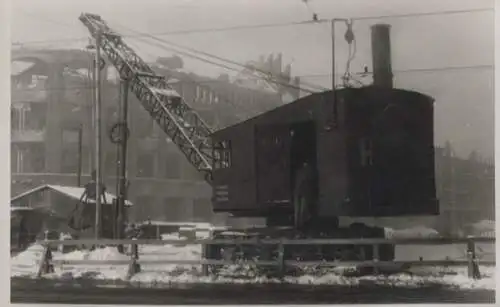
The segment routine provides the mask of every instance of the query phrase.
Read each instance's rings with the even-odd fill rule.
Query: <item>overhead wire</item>
[[[480,8],[476,9],[452,10],[432,12],[420,13],[414,13],[396,14],[388,15],[370,16],[366,16],[354,17],[350,19],[361,21],[362,20],[388,19],[404,18],[419,17],[437,16],[446,15],[450,15],[470,13],[487,12],[494,12],[494,8]]]
[[[250,68],[265,74],[269,75],[269,72],[247,65],[239,63],[235,61],[227,59],[188,47],[183,46],[163,40],[151,35],[147,34],[147,36],[153,40],[160,42],[161,43],[150,42],[146,40],[142,37],[136,37],[137,40],[141,40],[146,43],[154,45],[162,49],[175,52],[185,56],[189,57],[233,71],[241,72],[241,70],[233,67],[210,60],[191,53],[196,53],[219,60],[219,61],[226,62],[233,65],[239,66],[246,69]],[[282,82],[274,79],[270,75],[269,79],[256,76],[270,82],[275,83],[282,86],[291,88],[299,90],[310,93],[316,93],[313,90],[291,84]],[[126,27],[121,26],[119,27],[126,28],[128,31],[137,32]],[[189,52],[184,51],[176,48],[180,48],[188,50]],[[174,46],[176,47],[165,46],[165,44]]]
[[[128,31],[139,34],[143,34],[149,38],[153,40],[157,41],[165,45],[170,45],[179,48],[187,50],[193,53],[198,54],[224,62],[246,69],[253,70],[265,75],[267,78],[262,78],[261,76],[257,76],[267,81],[283,86],[308,92],[313,93],[310,89],[308,89],[278,80],[276,80],[277,76],[275,76],[270,72],[259,68],[252,65],[244,64],[228,59],[205,52],[189,47],[161,39],[153,35],[145,33],[141,33],[124,26],[120,26]],[[327,89],[314,84],[302,83],[308,87],[314,88],[317,90],[323,91]],[[194,56],[198,60],[205,61],[198,56]],[[210,61],[209,63],[220,66],[220,65]],[[194,57],[188,54],[184,54],[187,56]],[[137,39],[144,40],[142,37]],[[167,48],[172,49],[172,46]],[[226,64],[223,66],[227,68]],[[241,70],[236,70],[239,72]]]
[[[160,36],[177,35],[183,35],[201,33],[211,33],[242,30],[263,28],[270,28],[314,24],[320,22],[330,22],[331,19],[321,19],[317,21],[311,20],[296,22],[271,23],[267,24],[244,25],[228,27],[210,28],[200,29],[180,30],[152,33],[152,35]],[[395,14],[391,15],[367,16],[351,17],[352,20],[369,20],[397,18],[401,18],[422,17],[440,15],[448,15],[469,13],[490,12],[494,12],[494,8],[481,8],[477,9],[455,10],[422,13]],[[79,38],[71,38],[47,40],[30,41],[20,42],[13,42],[12,45],[29,45],[51,43],[60,43],[62,44],[73,41],[86,41],[88,37],[83,37]],[[137,35],[122,36],[125,37],[137,37]]]
[[[477,69],[482,70],[493,70],[495,65],[473,65],[471,66],[459,66],[453,67],[453,66],[433,68],[414,69],[394,70],[393,69],[393,73],[415,73],[438,72],[445,72],[461,70]],[[72,90],[89,89],[95,88],[92,86],[72,86],[70,87],[66,87],[43,89],[17,89],[14,91],[23,92],[31,92],[35,91],[44,92]],[[330,77],[332,74],[325,73],[323,74],[310,74],[298,75],[297,77],[305,78],[326,77]],[[216,80],[200,80],[195,82],[201,84],[208,83],[219,83],[224,81]],[[371,75],[373,72],[362,72],[354,74],[361,75]],[[180,81],[177,83],[191,83],[193,82]],[[337,76],[341,76],[344,74],[337,74]],[[156,64],[154,63],[148,63],[151,64]]]
[[[479,65],[455,66],[447,66],[432,68],[420,68],[399,69],[394,69],[392,73],[414,73],[437,72],[444,72],[462,70],[493,70],[496,66],[489,64],[477,64]],[[311,74],[299,75],[299,77],[305,77],[309,78],[320,77],[327,77],[331,76],[331,73],[320,73],[316,74]],[[369,75],[373,72],[360,72],[354,74],[358,75]],[[339,75],[341,74],[336,74]]]
[[[238,104],[224,95],[217,94],[218,99],[230,105],[234,108],[234,110],[238,112],[242,111],[250,114],[255,111],[251,109],[244,104]],[[208,90],[213,91],[209,86],[203,85],[203,83],[209,83],[209,81],[212,83],[217,82],[221,82],[220,80],[208,80],[207,82],[196,80],[188,75],[186,75],[184,80],[175,82],[175,84],[183,84],[187,83],[190,84],[194,84]],[[139,50],[142,48],[137,48],[137,45],[127,42],[133,47]],[[150,65],[159,63],[149,63]],[[241,117],[241,113],[236,116]],[[242,120],[244,118],[239,118]],[[149,54],[150,56],[153,54]]]
[[[151,33],[154,35],[159,36],[182,35],[194,34],[203,33],[214,33],[231,31],[244,30],[266,28],[284,27],[288,26],[303,25],[309,25],[314,23],[308,20],[306,21],[296,22],[276,23],[249,25],[234,26],[230,27],[210,28],[200,29],[167,31],[165,32]],[[32,44],[57,43],[65,43],[69,41],[82,41],[88,39],[83,37],[81,38],[70,38],[64,39],[44,40],[36,41],[18,42],[14,42],[13,45]],[[133,35],[123,35],[124,38],[134,38],[144,36],[135,34]]]
[[[174,52],[188,57],[193,58],[206,63],[221,67],[225,69],[235,71],[240,73],[241,69],[236,68],[223,64],[214,61],[208,60],[202,57],[189,53],[183,51],[175,48],[165,46],[157,43],[145,41],[145,43],[154,45],[161,49]],[[289,84],[281,83],[276,81],[276,82],[272,81],[275,83],[292,88],[301,90],[310,93],[315,93],[315,92],[309,89],[305,89],[305,88]]]
[[[146,36],[155,40],[194,52],[236,65],[246,68],[246,69],[251,68],[271,78],[275,76],[269,76],[269,72],[258,69],[239,63],[193,49],[160,39],[150,34],[145,33],[141,33],[134,31],[137,34],[128,36],[129,37],[141,37]],[[352,20],[360,20],[384,18],[390,18],[413,17],[418,16],[441,15],[466,13],[484,11],[488,11],[492,9],[474,9],[476,10],[445,11],[425,13],[400,14],[398,15],[386,15],[378,16],[360,17],[352,18]],[[326,20],[315,21],[297,22],[285,24],[273,24],[248,26],[251,27],[257,27],[280,26],[298,24],[308,24],[316,22],[321,22]],[[223,30],[233,30],[237,28],[241,28],[246,26],[241,26],[237,27],[224,28],[212,29],[204,29],[208,31]],[[319,90],[327,90],[324,88],[318,87],[318,85],[307,84],[303,84]],[[187,33],[197,32],[196,30],[188,30],[180,32]],[[289,84],[280,84],[288,87],[297,88],[296,86]],[[347,63],[348,69],[352,60],[352,59],[351,56]],[[209,61],[205,61],[205,62],[220,66],[222,65]],[[169,32],[169,34],[173,34],[176,32],[180,34],[179,30],[173,32]],[[307,1],[304,1],[307,7],[311,9],[308,5]],[[265,81],[272,81],[267,78],[263,78]],[[306,89],[300,88],[299,90],[311,91]],[[344,77],[344,78],[348,77],[348,71]],[[199,57],[194,57],[199,60],[203,60]],[[178,49],[176,52],[180,53]],[[188,56],[193,57],[192,54]],[[228,69],[226,65],[223,66]],[[124,35],[123,37],[128,37]]]
[[[198,53],[224,61],[246,68],[248,68],[248,65],[242,64],[213,55],[203,52],[187,47],[176,44],[157,38],[149,34],[143,34],[141,33],[137,35],[132,35],[135,37],[147,36],[151,38],[159,41],[165,44],[171,44],[188,50],[192,52]],[[161,46],[162,49],[166,49],[198,59],[202,61],[226,68],[231,70],[235,70],[235,69],[222,64],[213,62],[191,54],[169,47]],[[351,75],[349,71],[350,63],[354,57],[355,53],[355,39],[354,42],[354,51],[351,50],[351,44],[349,44],[349,58],[346,65],[346,73],[344,74],[344,78],[348,77]],[[444,68],[432,69],[428,69],[406,70],[406,72],[411,71],[435,71],[439,69],[454,69],[475,68],[473,67],[446,67]],[[297,77],[309,77],[328,76],[332,74],[323,74],[325,75],[315,74],[317,75],[301,76]],[[391,15],[391,17],[409,16],[422,15],[420,14],[408,14],[404,15]],[[450,12],[436,12],[436,14],[458,13],[458,11],[452,11]],[[270,74],[266,71],[260,70],[263,74]],[[298,88],[298,89],[307,91],[313,93],[303,88]],[[280,85],[291,86],[290,84],[282,84]],[[461,14],[466,11],[460,11]],[[292,87],[297,88],[293,84]],[[360,83],[357,79],[356,81]],[[66,90],[66,88],[62,90]]]

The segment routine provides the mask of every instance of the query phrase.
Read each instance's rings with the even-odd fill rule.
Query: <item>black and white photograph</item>
[[[5,200],[10,206],[10,284],[11,304],[173,305],[450,304],[496,304],[495,192],[495,0],[11,0],[5,7],[8,38],[0,60],[5,63],[5,115],[2,124],[11,148],[5,151]]]

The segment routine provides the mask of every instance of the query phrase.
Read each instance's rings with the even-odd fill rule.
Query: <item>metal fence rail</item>
[[[130,239],[121,240],[103,239],[97,240],[93,239],[73,240],[48,240],[38,241],[44,248],[37,277],[41,277],[44,274],[50,273],[54,271],[53,265],[100,265],[104,264],[111,265],[128,265],[129,268],[127,278],[131,277],[140,270],[140,264],[166,264],[189,265],[201,265],[203,274],[209,275],[208,265],[250,264],[258,266],[274,266],[279,268],[282,273],[286,267],[309,266],[329,267],[344,266],[373,266],[375,274],[382,265],[428,266],[468,266],[468,277],[476,279],[480,279],[479,265],[495,265],[496,261],[485,261],[477,259],[475,249],[475,243],[495,243],[495,238],[483,237],[471,237],[467,238],[431,238],[385,239],[373,238],[345,239],[243,239],[192,239],[170,240]],[[286,246],[293,245],[372,245],[374,249],[373,260],[347,261],[306,261],[284,260],[284,253]],[[379,246],[384,244],[405,245],[438,245],[461,244],[466,245],[467,260],[445,260],[393,261],[378,261],[378,252]],[[129,245],[131,249],[130,260],[52,260],[51,247],[58,246],[108,246]],[[278,246],[278,259],[273,261],[251,260],[224,260],[206,259],[207,246],[212,244],[251,245],[273,245]],[[202,245],[203,254],[201,260],[140,260],[138,245],[168,245]]]
[[[348,245],[380,245],[385,244],[408,245],[440,245],[477,243],[495,243],[496,239],[488,237],[470,237],[468,238],[397,238],[391,239],[375,238],[331,239],[177,239],[162,240],[152,239],[123,239],[119,240],[113,239],[104,239],[58,240],[48,240],[38,241],[37,243],[43,245],[65,245],[69,246],[82,245],[165,245],[169,244],[174,245],[188,245],[225,244],[248,245]]]

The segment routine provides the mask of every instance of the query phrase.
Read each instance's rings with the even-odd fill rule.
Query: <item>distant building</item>
[[[11,163],[12,178],[11,187],[12,196],[44,184],[65,185],[75,185],[77,181],[78,149],[78,128],[82,126],[82,159],[83,173],[82,184],[88,183],[90,171],[93,167],[94,139],[92,102],[93,93],[89,70],[92,59],[90,53],[79,50],[42,50],[20,49],[12,52]],[[179,221],[210,221],[214,218],[211,208],[211,189],[160,129],[153,122],[134,95],[129,94],[130,131],[127,174],[130,181],[129,198],[135,205],[132,216],[139,221],[153,216],[156,220]],[[224,78],[207,78],[183,71],[181,61],[175,58],[159,60],[154,69],[167,77],[172,86],[196,109],[209,125],[216,128],[229,125],[280,105],[282,101],[278,93],[235,84]],[[103,172],[108,190],[114,193],[116,186],[117,148],[109,141],[108,132],[117,119],[118,103],[118,84],[106,67],[102,75],[110,77],[103,81],[102,93],[103,111]]]
[[[492,161],[488,161],[482,160],[473,153],[466,159],[461,158],[454,156],[453,151],[450,144],[446,144],[443,148],[436,148],[436,161],[437,193],[440,200],[440,215],[436,222],[436,229],[443,233],[456,234],[459,229],[463,229],[467,224],[474,223],[483,220],[495,220],[495,188],[494,165]]]

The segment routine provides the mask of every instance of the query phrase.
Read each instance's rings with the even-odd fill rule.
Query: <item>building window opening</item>
[[[153,120],[149,118],[141,118],[141,119],[136,130],[139,138],[145,138],[152,137],[154,134],[155,125]]]
[[[195,101],[197,102],[199,101],[201,97],[200,98],[201,94],[200,93],[201,91],[199,86],[196,86],[195,91]]]
[[[170,152],[169,154],[168,152],[165,158],[166,159],[165,174],[165,178],[170,179],[180,179],[181,177],[181,160],[180,162],[181,157],[178,153],[174,152]]]
[[[176,197],[169,197],[164,199],[163,215],[162,220],[167,221],[173,222],[177,222],[184,221],[190,218],[185,214],[184,207],[184,203],[182,198]]]
[[[78,161],[77,157],[78,153],[76,148],[68,147],[64,148],[63,148],[62,152],[61,171],[63,173],[76,173],[78,166]]]
[[[153,154],[143,154],[138,157],[137,162],[137,177],[146,177],[150,178],[154,177],[154,166],[155,158]]]
[[[104,172],[105,176],[117,176],[118,159],[117,154],[118,153],[111,151],[109,151],[105,153],[105,159],[104,157],[105,164],[103,168],[104,168]]]
[[[33,144],[29,149],[28,154],[29,152],[29,157],[30,171],[34,173],[41,173],[45,171],[45,149],[43,145],[41,144]]]
[[[24,129],[29,130],[41,130],[45,129],[46,123],[46,114],[47,106],[44,104],[31,103],[27,107],[24,120]]]
[[[220,141],[222,142],[217,142],[214,147],[214,157],[215,163],[214,168],[217,169],[223,169],[230,168],[232,163],[232,158],[231,141]]]

